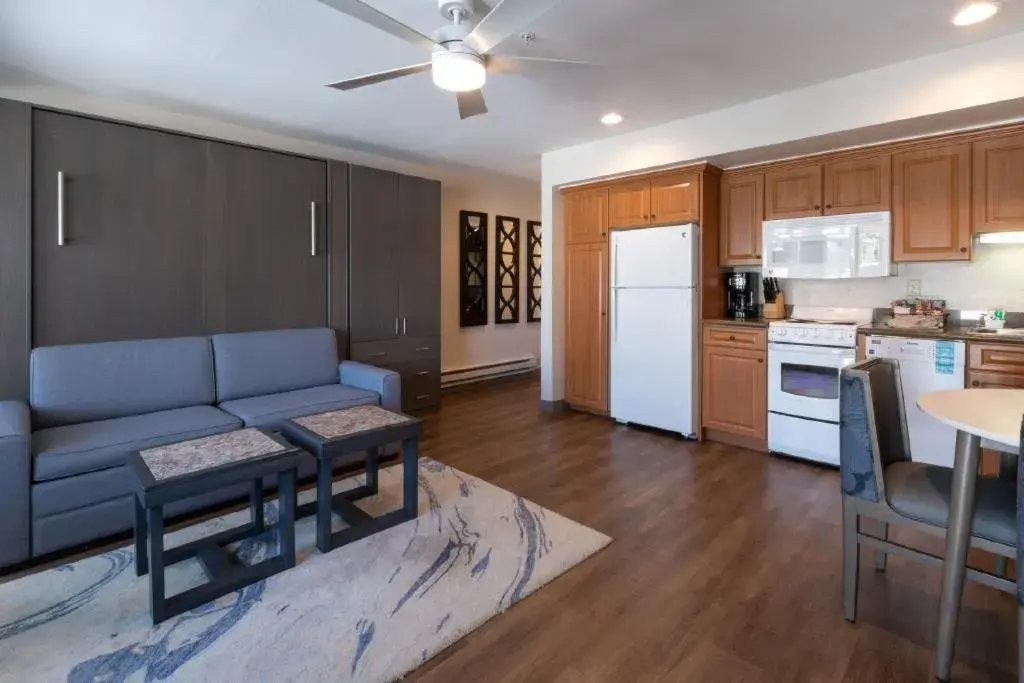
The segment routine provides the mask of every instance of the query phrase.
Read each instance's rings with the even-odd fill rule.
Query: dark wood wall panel
[[[399,178],[399,200],[401,215],[399,239],[399,309],[402,320],[402,334],[411,337],[440,336],[441,300],[440,282],[441,238],[441,186],[439,182],[401,174]]]
[[[329,324],[336,332],[339,349],[339,358],[348,358],[348,323],[349,269],[348,263],[349,217],[348,185],[349,181],[349,167],[347,163],[332,160],[329,164],[329,195],[328,200],[330,215],[328,219],[330,258],[328,274],[329,282]]]
[[[207,188],[204,166],[206,142],[197,139],[76,116],[36,110],[33,119],[33,344],[37,346],[137,338],[170,337],[204,333],[204,229]],[[64,173],[65,245],[57,245],[58,172]]]
[[[29,322],[30,286],[31,128],[31,108],[28,104],[0,100],[0,399],[26,398],[28,393],[28,355],[31,343]]]

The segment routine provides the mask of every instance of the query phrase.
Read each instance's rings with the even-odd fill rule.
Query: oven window
[[[831,400],[839,398],[839,370],[834,368],[799,364],[781,363],[781,388],[784,393],[792,395],[810,398]]]

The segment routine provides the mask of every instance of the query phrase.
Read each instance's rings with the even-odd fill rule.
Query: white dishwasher
[[[915,339],[896,337],[868,336],[866,347],[867,357],[894,359],[899,362],[911,450],[912,460],[948,467],[953,467],[956,430],[921,411],[916,404],[919,395],[933,391],[964,388],[965,343],[957,341]]]

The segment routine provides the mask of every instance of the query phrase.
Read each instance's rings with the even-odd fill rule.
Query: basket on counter
[[[901,329],[941,329],[945,327],[947,313],[945,300],[935,299],[913,298],[900,300],[892,302],[892,318],[886,323],[891,327]]]

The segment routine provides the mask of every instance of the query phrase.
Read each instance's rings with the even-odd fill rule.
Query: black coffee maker
[[[759,316],[758,294],[759,274],[752,272],[738,271],[725,274],[726,288],[726,297],[727,317],[736,319],[755,318]]]

